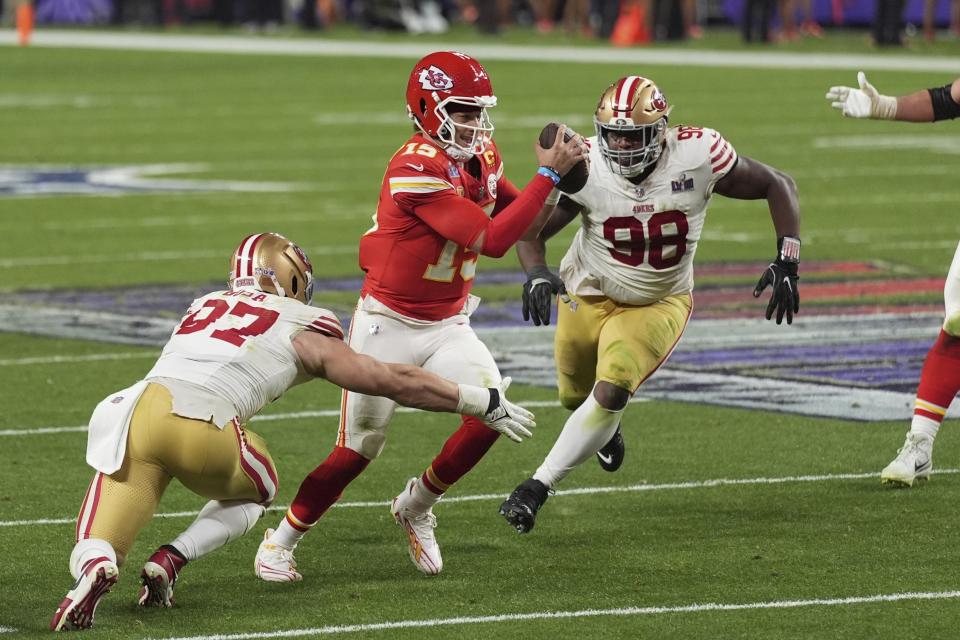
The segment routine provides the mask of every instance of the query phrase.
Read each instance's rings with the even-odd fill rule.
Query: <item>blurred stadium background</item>
[[[933,39],[924,38],[923,2],[894,3],[898,38],[881,49],[870,42],[877,2],[813,2],[822,39],[798,12],[791,34],[775,8],[769,17],[768,41],[742,42],[743,2],[697,2],[696,19],[685,27],[678,3],[656,2],[604,19],[595,3],[585,23],[565,24],[558,4],[546,25],[526,3],[437,5],[447,31],[411,36],[399,9],[434,15],[420,3],[317,4],[315,33],[297,5],[258,22],[253,6],[231,5],[230,26],[222,30],[212,2],[124,3],[65,0],[38,1],[30,47],[16,46],[18,2],[4,0],[7,29],[0,29],[0,354],[0,637],[39,637],[67,587],[73,519],[91,473],[83,461],[86,421],[96,401],[142,376],[190,299],[223,283],[228,257],[239,239],[254,231],[279,230],[304,246],[318,268],[316,303],[348,320],[359,286],[356,239],[368,228],[385,162],[410,131],[401,96],[413,61],[434,48],[462,48],[485,62],[501,102],[492,114],[509,176],[522,185],[535,169],[531,145],[546,121],[562,121],[587,134],[599,91],[619,76],[640,72],[655,79],[675,106],[673,122],[716,127],[738,150],[792,174],[799,186],[803,213],[802,308],[793,327],[768,324],[749,292],[776,245],[763,204],[714,199],[698,253],[695,318],[669,365],[646,384],[625,417],[628,463],[612,476],[588,462],[548,502],[532,535],[518,538],[495,512],[500,499],[539,464],[567,415],[555,402],[550,330],[520,323],[520,273],[514,257],[481,261],[475,291],[485,299],[473,321],[507,373],[519,381],[510,393],[538,411],[539,433],[521,447],[502,442],[436,509],[447,568],[437,579],[423,579],[408,563],[403,536],[390,520],[387,502],[410,475],[421,470],[454,423],[442,416],[402,412],[393,425],[386,451],[297,550],[304,583],[270,586],[254,578],[251,564],[262,528],[274,525],[303,475],[326,455],[335,435],[339,391],[324,382],[304,385],[270,407],[251,426],[267,438],[281,475],[278,503],[251,535],[188,567],[177,587],[175,609],[143,612],[135,606],[137,568],[148,552],[183,528],[203,501],[173,485],[97,616],[96,638],[225,638],[322,636],[412,638],[637,638],[952,638],[960,621],[956,505],[960,443],[949,420],[937,441],[935,479],[909,491],[882,491],[877,476],[902,441],[922,360],[940,325],[943,277],[960,236],[960,132],[955,121],[926,125],[844,120],[822,98],[829,85],[854,83],[859,68],[891,96],[943,84],[960,75],[960,41],[952,38],[949,2],[935,3]],[[633,40],[609,45],[621,16],[633,16]],[[369,29],[378,6],[394,11],[394,28]],[[572,234],[570,229],[549,245],[555,265]]]
[[[901,30],[912,36],[919,31],[927,42],[937,39],[939,31],[953,39],[960,37],[960,3],[956,0],[33,0],[36,24],[176,26],[212,24],[270,33],[295,25],[306,30],[334,29],[351,24],[362,29],[441,34],[462,25],[493,35],[518,27],[546,35],[558,30],[568,36],[609,41],[619,46],[703,38],[709,28],[736,26],[746,41],[789,42],[805,37],[824,38],[825,29],[869,29],[875,43],[890,46],[902,45]],[[7,4],[7,22],[15,21],[15,10],[27,0],[3,0],[0,4],[0,16]]]

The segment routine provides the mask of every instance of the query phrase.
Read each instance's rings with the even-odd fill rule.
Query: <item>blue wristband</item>
[[[550,167],[542,166],[538,168],[537,173],[544,176],[549,178],[555,186],[560,182],[561,177],[555,170]]]

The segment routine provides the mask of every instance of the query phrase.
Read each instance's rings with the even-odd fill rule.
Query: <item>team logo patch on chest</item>
[[[694,189],[694,180],[692,177],[688,177],[684,172],[676,179],[671,181],[671,189],[673,193],[690,191]]]
[[[497,178],[495,174],[489,174],[487,178],[487,190],[491,198],[496,199],[497,195]]]

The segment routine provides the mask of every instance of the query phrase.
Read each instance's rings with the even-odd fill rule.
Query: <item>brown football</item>
[[[585,185],[587,181],[589,173],[589,165],[586,160],[582,160],[571,168],[561,179],[556,186],[560,191],[570,194],[580,191]],[[539,136],[539,142],[542,147],[548,149],[552,147],[556,138],[559,127],[557,123],[551,122],[544,127]],[[571,136],[568,131],[565,134],[565,140],[569,140]]]

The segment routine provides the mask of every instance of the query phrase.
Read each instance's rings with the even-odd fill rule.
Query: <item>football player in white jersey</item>
[[[692,310],[693,262],[712,193],[738,199],[766,199],[777,237],[777,256],[764,271],[753,293],[758,298],[766,287],[773,287],[765,318],[790,323],[799,308],[798,280],[800,214],[795,183],[789,176],[758,161],[737,154],[732,145],[713,129],[691,126],[668,127],[669,103],[653,81],[639,76],[627,76],[605,89],[594,114],[596,136],[590,138],[591,172],[583,190],[560,197],[555,212],[537,238],[519,243],[517,251],[528,278],[523,290],[524,316],[539,324],[549,324],[552,294],[561,294],[555,340],[555,359],[561,405],[573,411],[549,454],[531,478],[521,483],[500,507],[501,514],[521,533],[530,531],[549,491],[578,465],[597,454],[604,470],[615,471],[623,461],[624,448],[618,425],[631,394],[668,358],[681,336]],[[547,269],[545,241],[579,215],[582,224],[561,264],[559,277]]]
[[[142,567],[139,605],[171,607],[174,585],[183,566],[249,531],[277,494],[277,474],[264,440],[243,426],[249,419],[291,387],[318,376],[357,393],[385,396],[410,407],[476,416],[488,426],[516,441],[531,434],[532,414],[506,401],[502,389],[458,385],[415,366],[382,363],[347,347],[339,321],[332,312],[310,305],[313,287],[312,266],[301,249],[279,234],[265,233],[248,236],[232,256],[228,290],[214,292],[195,300],[173,333],[152,370],[136,385],[107,396],[96,408],[90,420],[86,460],[96,471],[82,504],[76,527],[76,543],[68,565],[76,582],[58,608],[49,626],[55,631],[90,628],[99,601],[117,581],[118,573],[139,531],[149,522],[167,485],[174,478],[209,501],[192,524],[172,542],[156,550]],[[293,555],[280,551],[268,555],[256,572],[293,571]]]
[[[909,431],[895,458],[881,472],[881,483],[890,485],[911,487],[916,480],[928,480],[932,472],[932,447],[948,408],[960,390],[960,245],[958,245],[947,275],[944,291],[945,317],[938,337],[926,356],[922,370]],[[912,122],[932,122],[960,117],[960,77],[943,86],[916,91],[899,97],[883,95],[869,82],[861,71],[858,75],[858,87],[834,86],[825,94],[833,108],[840,110],[845,117],[893,120]]]

